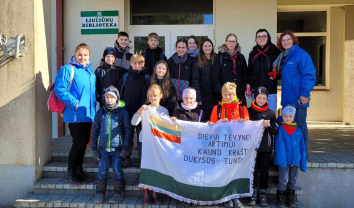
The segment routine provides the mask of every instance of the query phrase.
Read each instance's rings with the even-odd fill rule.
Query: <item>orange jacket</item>
[[[217,121],[226,117],[225,109],[223,107],[221,110],[221,116],[219,119],[217,113],[218,115],[217,109],[218,105],[216,105],[216,107],[215,105],[211,114],[210,121],[211,122],[216,123]],[[228,118],[229,120],[233,120],[240,119],[240,104],[243,102],[238,102],[237,105],[236,110],[233,110],[231,114],[234,116],[232,118]],[[243,112],[244,118],[245,120],[249,120],[249,114],[247,108],[245,106],[241,106],[241,112]],[[219,101],[219,105],[221,104]]]

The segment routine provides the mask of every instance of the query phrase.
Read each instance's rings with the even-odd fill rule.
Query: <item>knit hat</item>
[[[112,47],[107,47],[104,51],[103,55],[103,59],[105,59],[106,55],[110,54],[114,56],[116,59],[116,50]]]
[[[185,96],[188,96],[186,95],[190,93],[196,101],[196,91],[194,89],[190,88],[186,88],[183,92],[182,97],[183,95],[183,99]]]
[[[294,118],[295,118],[296,109],[294,105],[289,105],[285,106],[282,110],[281,116],[283,117],[285,114],[289,114],[290,115]]]
[[[267,97],[267,99],[269,94],[268,91],[265,87],[261,86],[257,88],[254,93],[254,99],[256,99],[259,94],[264,93],[266,94]]]
[[[224,84],[222,88],[222,94],[227,93],[233,93],[236,97],[236,89],[237,85],[234,83],[232,82],[228,82]]]
[[[118,103],[120,99],[120,96],[118,91],[116,87],[115,89],[115,87],[111,85],[111,86],[105,89],[104,90],[104,96],[108,94],[109,94],[116,98],[117,101],[116,102]]]

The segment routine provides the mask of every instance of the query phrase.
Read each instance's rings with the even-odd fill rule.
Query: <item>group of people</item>
[[[305,173],[308,135],[306,121],[307,110],[309,106],[310,94],[316,82],[316,70],[308,53],[299,47],[298,40],[291,31],[286,31],[280,36],[276,46],[271,42],[271,38],[267,30],[261,29],[256,32],[255,39],[256,43],[249,55],[248,63],[242,54],[235,34],[231,33],[226,36],[225,43],[218,48],[218,55],[214,51],[213,41],[205,37],[199,45],[196,37],[191,36],[187,39],[178,39],[175,44],[176,52],[168,60],[159,46],[159,36],[155,33],[149,33],[146,51],[142,54],[129,54],[129,35],[123,31],[119,33],[113,47],[108,47],[104,50],[100,65],[95,72],[90,68],[90,47],[84,43],[79,44],[68,64],[63,66],[56,76],[54,90],[57,97],[67,105],[64,111],[64,122],[68,123],[73,142],[68,159],[67,183],[78,184],[83,181],[93,181],[83,172],[82,165],[86,147],[90,139],[93,157],[99,160],[98,176],[95,203],[102,203],[105,198],[108,171],[111,163],[114,174],[114,194],[109,203],[118,203],[122,200],[125,187],[123,168],[129,166],[131,154],[134,146],[133,142],[134,132],[137,132],[137,144],[139,156],[141,155],[144,134],[141,124],[143,110],[149,109],[170,117],[173,122],[177,119],[195,122],[209,122],[210,126],[218,122],[227,122],[231,121],[244,122],[263,119],[264,133],[257,155],[254,173],[254,192],[248,203],[252,207],[259,200],[262,207],[268,206],[266,191],[268,187],[268,172],[272,150],[275,146],[274,163],[279,165],[279,183],[277,193],[278,207],[285,207],[285,199],[289,206],[295,206],[294,197],[298,166]],[[281,103],[283,107],[281,116],[276,120],[277,98],[277,82],[280,78],[282,82],[282,90]],[[243,207],[238,198],[223,203],[228,207]],[[143,189],[144,205],[150,205],[149,190]],[[151,194],[154,203],[161,204],[154,190]],[[252,97],[251,107],[247,108],[246,97]],[[101,106],[96,113],[96,102]],[[75,75],[71,79],[72,68]],[[250,84],[250,92],[245,89]]]

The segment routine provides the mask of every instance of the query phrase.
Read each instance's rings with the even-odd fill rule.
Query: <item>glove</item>
[[[130,155],[129,152],[128,148],[129,150],[129,148],[125,146],[124,145],[121,151],[120,156],[124,159]]]
[[[99,154],[98,150],[92,150],[92,154],[95,159],[99,160]]]

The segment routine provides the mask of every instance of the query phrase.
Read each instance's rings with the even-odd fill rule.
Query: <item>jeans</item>
[[[277,94],[269,94],[267,100],[269,104],[269,107],[268,108],[274,112],[275,113],[276,113],[277,107]],[[256,99],[254,97],[254,92],[252,95],[252,100]]]
[[[81,167],[83,162],[85,151],[87,147],[87,145],[90,139],[91,127],[92,123],[90,122],[82,122],[78,123],[69,123],[70,135],[71,133],[72,139],[72,146],[69,153],[68,160],[68,169],[72,169],[71,170],[75,169],[75,167]]]
[[[259,180],[258,179],[258,173],[260,173],[260,184],[259,184],[261,189],[267,189],[268,187],[268,178],[269,172],[270,160],[271,152],[258,152],[257,154],[254,172],[254,176],[253,187],[254,188],[258,187]]]
[[[115,148],[115,151],[110,152],[106,152],[105,149],[107,148],[99,148],[99,154],[100,160],[99,158],[98,176],[98,180],[107,180],[108,172],[111,163],[113,168],[114,176],[115,180],[119,181],[124,180],[123,167],[123,158],[120,156],[121,148]]]
[[[308,155],[308,130],[306,121],[307,113],[307,108],[296,108],[295,121],[302,132],[304,139],[305,145],[306,155]]]
[[[278,178],[279,178],[278,190],[282,191],[286,191],[287,189],[291,190],[295,190],[296,178],[297,180],[298,172],[298,166],[287,165],[286,169],[285,167],[284,169],[279,167],[279,174]]]

